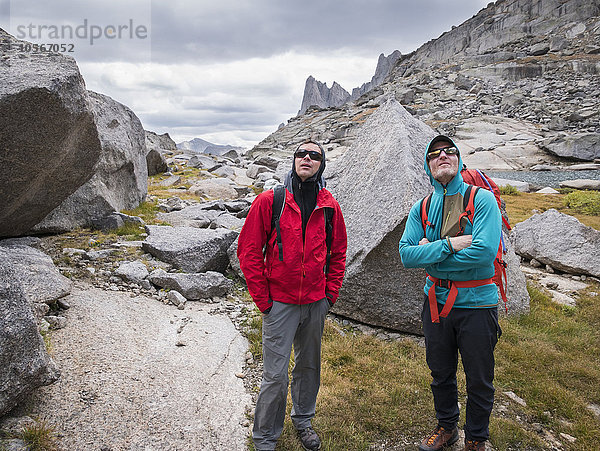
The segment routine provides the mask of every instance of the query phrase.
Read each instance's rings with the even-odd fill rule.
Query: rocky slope
[[[439,132],[454,136],[463,150],[463,158],[470,167],[485,169],[527,169],[538,164],[547,163],[554,165],[575,159],[588,161],[600,157],[600,2],[579,0],[526,1],[520,0],[497,0],[461,25],[422,46],[411,54],[401,56],[385,81],[356,100],[338,107],[312,108],[302,115],[295,117],[252,149],[253,154],[284,154],[292,150],[295,143],[308,136],[321,140],[333,156],[343,153],[353,142],[361,125],[386,99],[395,98],[413,114]]]

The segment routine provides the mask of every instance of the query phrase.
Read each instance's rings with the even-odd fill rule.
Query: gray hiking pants
[[[317,302],[301,305],[274,302],[270,313],[263,316],[262,338],[263,342],[263,377],[254,417],[253,440],[257,450],[273,450],[283,429],[285,416],[288,385],[288,369],[292,346],[294,347],[295,366],[292,371],[291,393],[293,406],[291,414],[292,422],[296,429],[302,429],[311,426],[311,420],[315,414],[316,399],[320,384],[321,354],[321,341],[325,318],[330,305],[325,298]]]

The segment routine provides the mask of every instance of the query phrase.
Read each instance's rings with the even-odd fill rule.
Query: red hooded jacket
[[[279,260],[279,253],[276,241],[276,231],[271,229],[273,190],[265,191],[254,200],[239,237],[237,254],[252,298],[262,313],[270,307],[273,300],[293,304],[305,304],[315,302],[327,296],[333,304],[337,299],[344,275],[347,243],[345,223],[339,205],[330,192],[323,188],[317,193],[317,204],[308,221],[305,234],[306,239],[303,243],[301,212],[291,193],[286,189],[285,207],[280,219],[281,240],[283,247],[283,262]],[[327,276],[323,273],[326,262],[326,241],[324,207],[331,207],[334,212],[332,220],[333,231],[329,272]],[[262,253],[266,243],[266,254]]]

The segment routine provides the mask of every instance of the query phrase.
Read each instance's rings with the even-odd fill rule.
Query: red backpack
[[[474,211],[474,199],[478,190],[482,187],[492,192],[495,196],[500,210],[502,203],[498,186],[485,174],[481,171],[469,169],[465,167],[461,172],[464,182],[470,185],[467,189],[463,198],[463,205],[464,211],[459,218],[459,225],[462,218],[466,216],[471,223],[473,223]],[[435,297],[435,286],[441,286],[451,289],[443,309],[439,316],[446,317],[449,313],[454,303],[457,293],[457,288],[481,286],[490,283],[489,279],[478,281],[443,281],[432,276],[428,275],[433,284],[429,291],[429,297],[432,322],[439,322],[437,307],[437,301]],[[507,282],[506,269],[507,265],[503,259],[506,249],[503,236],[501,234],[501,240],[494,263],[495,274],[491,279],[498,287],[507,312],[507,298],[506,294]],[[431,193],[421,201],[421,220],[424,233],[427,225],[434,227],[428,220],[428,212],[431,200]],[[502,220],[509,230],[511,229],[508,219],[502,216]],[[456,236],[463,233],[462,227]]]

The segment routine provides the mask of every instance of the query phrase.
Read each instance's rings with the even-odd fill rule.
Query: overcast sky
[[[166,1],[134,0],[71,0],[0,0],[0,26],[19,38],[32,42],[66,45],[76,59],[88,89],[108,95],[131,108],[138,116],[146,129],[161,133],[168,132],[176,142],[199,137],[218,144],[231,144],[250,147],[263,139],[296,114],[300,107],[305,81],[309,74],[330,86],[335,80],[349,91],[372,78],[380,52],[387,55],[397,49],[406,54],[468,19],[488,4],[488,0],[336,0],[236,0],[170,0]]]

